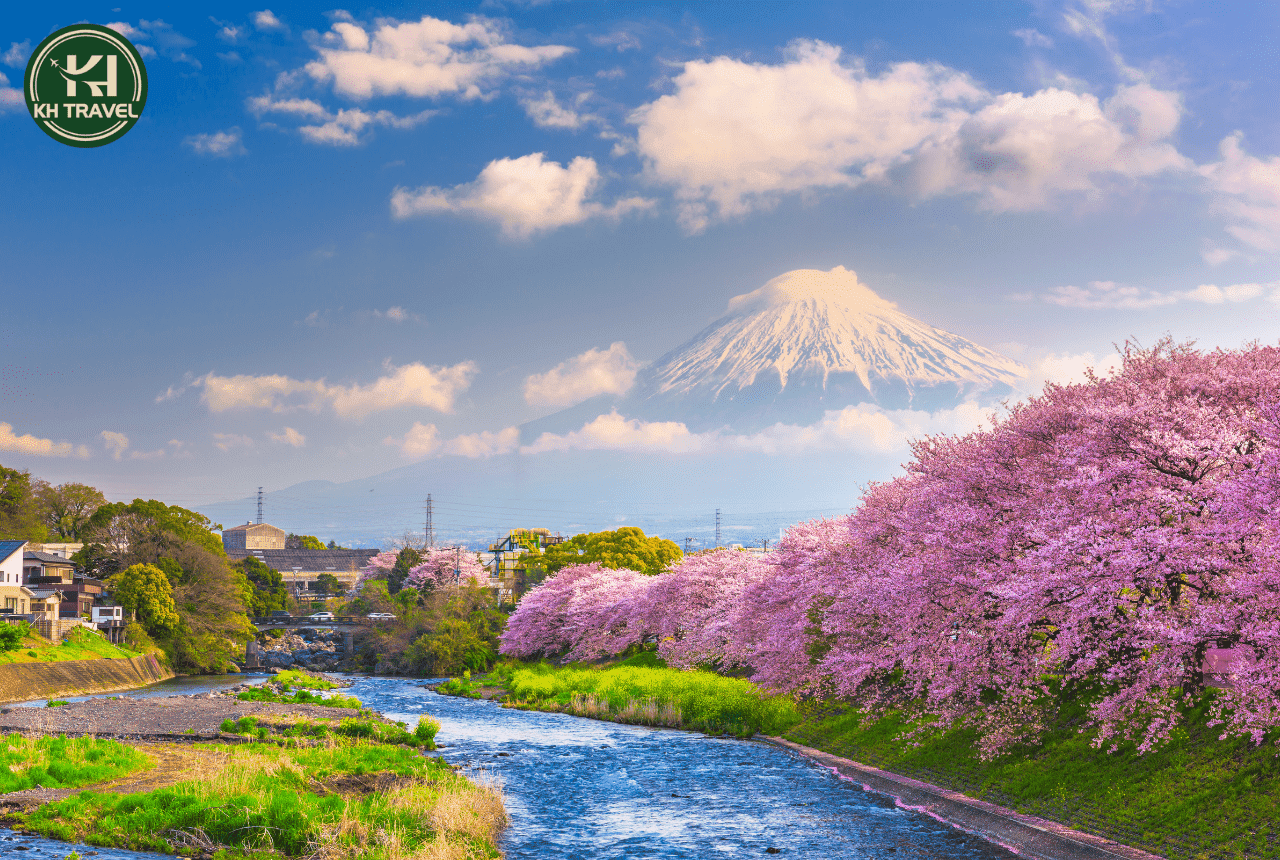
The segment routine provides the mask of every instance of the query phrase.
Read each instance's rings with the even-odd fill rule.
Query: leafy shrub
[[[435,749],[435,737],[441,727],[438,721],[428,716],[420,716],[414,731],[414,735],[418,742],[429,749]]]
[[[29,626],[24,624],[15,625],[7,623],[0,624],[0,651],[10,651],[18,649],[28,633]]]
[[[53,708],[65,706],[69,704],[69,702],[65,700],[50,700],[46,702],[46,708]]]

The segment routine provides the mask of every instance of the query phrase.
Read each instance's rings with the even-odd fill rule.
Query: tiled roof
[[[235,549],[227,550],[227,556],[233,562],[249,556],[253,556],[272,568],[283,573],[292,571],[295,567],[305,571],[325,571],[331,569],[337,572],[346,572],[354,566],[358,571],[365,566],[370,558],[378,554],[379,550],[374,548],[324,550],[258,549],[253,550]]]
[[[27,541],[23,540],[0,540],[0,561],[5,560],[15,552],[26,545]]]
[[[57,555],[48,553],[27,551],[23,555],[24,560],[38,561],[47,564],[57,564],[63,566],[74,567],[74,563],[67,558]]]
[[[46,600],[55,595],[56,595],[61,599],[62,593],[60,590],[52,589],[31,589],[32,594],[36,599]]]

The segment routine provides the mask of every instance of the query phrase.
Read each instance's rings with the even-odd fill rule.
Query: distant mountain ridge
[[[1009,394],[1027,372],[1023,365],[966,339],[910,317],[857,280],[856,273],[839,266],[829,271],[802,269],[781,274],[757,290],[731,299],[726,314],[640,372],[632,389],[623,398],[599,397],[525,426],[525,437],[544,431],[563,432],[614,408],[626,417],[654,421],[681,421],[697,432],[727,426],[737,432],[753,432],[776,423],[811,424],[826,412],[868,402],[886,409],[933,410],[955,406],[966,399],[994,400]]]

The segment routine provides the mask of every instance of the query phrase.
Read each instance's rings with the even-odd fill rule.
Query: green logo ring
[[[24,93],[29,112],[38,127],[55,140],[70,146],[84,148],[101,146],[119,139],[135,125],[143,112],[147,97],[147,74],[141,55],[128,39],[107,27],[90,24],[77,24],[59,30],[45,38],[37,47],[28,62],[24,79]]]

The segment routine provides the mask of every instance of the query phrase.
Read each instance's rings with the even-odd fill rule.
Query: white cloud
[[[0,57],[0,61],[9,66],[15,68],[25,68],[26,63],[31,51],[31,44],[30,40],[25,40],[20,43],[16,42],[12,42],[9,48]]]
[[[588,422],[579,430],[560,435],[545,432],[531,444],[520,449],[522,454],[535,454],[550,451],[585,450],[613,450],[688,453],[704,450],[714,438],[714,434],[695,434],[690,432],[685,424],[678,422],[644,422],[637,419],[626,419],[615,411]]]
[[[104,26],[115,31],[129,40],[144,39],[148,36],[146,33],[138,28],[126,22],[112,22]]]
[[[119,461],[130,446],[130,442],[128,438],[125,434],[113,431],[102,431],[100,436],[103,440],[104,446],[108,451],[114,460]]]
[[[1243,148],[1243,134],[1238,131],[1220,141],[1220,161],[1201,167],[1200,171],[1209,181],[1216,196],[1215,209],[1233,222],[1225,230],[1244,244],[1269,252],[1280,251],[1280,156],[1262,159],[1247,154]]]
[[[384,438],[384,444],[391,445],[399,448],[404,456],[413,459],[421,459],[432,455],[438,452],[442,446],[437,427],[433,424],[423,424],[416,421],[411,428],[401,440],[390,437]]]
[[[620,52],[640,48],[642,44],[639,38],[632,33],[620,30],[609,34],[589,35],[588,40],[594,45],[601,47],[610,47]]]
[[[216,34],[217,38],[229,44],[236,44],[239,39],[243,38],[246,34],[244,28],[237,26],[230,22],[220,20],[211,16],[209,20],[219,28]]]
[[[484,96],[485,88],[511,74],[525,72],[570,53],[572,48],[554,45],[528,47],[507,42],[499,24],[477,17],[462,25],[426,16],[416,22],[385,19],[368,29],[350,20],[336,21],[315,47],[320,58],[307,64],[306,70],[316,81],[331,82],[337,93],[356,99],[367,99],[377,95],[404,95],[430,98],[454,93],[467,100]]]
[[[1052,39],[1033,28],[1026,28],[1013,31],[1012,35],[1019,39],[1028,47],[1036,47],[1051,48],[1055,45]]]
[[[1179,95],[1139,84],[1123,87],[1105,103],[1093,96],[1050,87],[1030,95],[1006,92],[968,118],[952,132],[925,143],[906,174],[915,192],[924,197],[962,193],[976,194],[985,208],[1000,211],[1050,208],[1061,195],[1080,194],[1096,199],[1113,186],[1168,171],[1189,171],[1193,165],[1167,141],[1178,125],[1182,109]]]
[[[547,128],[577,129],[583,126],[586,120],[583,116],[572,109],[561,105],[552,91],[548,90],[540,96],[523,98],[520,102],[526,113],[538,127]]]
[[[452,412],[456,396],[467,389],[478,368],[469,360],[450,367],[429,367],[417,362],[398,367],[383,365],[389,373],[368,385],[330,385],[324,380],[297,380],[281,375],[221,377],[211,373],[196,381],[203,389],[202,399],[211,411],[218,412],[239,408],[266,409],[279,413],[299,409],[317,412],[327,405],[340,417],[362,418],[372,413],[407,406],[421,406],[447,413]]]
[[[284,30],[285,26],[271,10],[267,9],[253,13],[252,17],[255,27],[261,31],[269,31]]]
[[[184,144],[192,149],[196,154],[209,156],[225,158],[248,153],[242,143],[242,133],[240,127],[233,127],[225,131],[219,131],[211,134],[207,133],[201,133],[185,138]]]
[[[579,156],[566,167],[554,161],[545,161],[542,152],[512,159],[504,158],[490,162],[473,182],[446,189],[427,187],[412,189],[397,187],[390,198],[393,216],[403,219],[415,215],[444,212],[466,214],[497,222],[508,238],[527,238],[536,233],[578,223],[594,217],[618,218],[630,212],[650,208],[654,202],[638,197],[619,199],[609,206],[589,200],[601,181],[595,159]]]
[[[1046,353],[1026,358],[1028,373],[1019,389],[1023,395],[1039,395],[1046,384],[1066,385],[1086,382],[1090,371],[1099,376],[1104,377],[1122,367],[1122,357],[1115,351],[1099,357],[1090,352],[1075,354],[1062,354]]]
[[[11,109],[17,109],[25,107],[25,101],[23,93],[21,89],[8,86],[8,78],[2,73],[0,73],[0,114]]]
[[[293,428],[286,426],[281,433],[268,432],[268,437],[275,442],[289,445],[296,448],[304,447],[306,443],[306,436]]]
[[[1100,194],[1109,184],[1191,167],[1168,141],[1182,113],[1179,96],[1140,83],[1122,87],[1104,104],[1091,95],[1050,88],[1029,95],[986,93],[960,72],[938,64],[899,63],[874,76],[859,62],[841,62],[841,49],[815,41],[797,41],[781,65],[755,64],[724,57],[686,63],[674,82],[675,91],[633,111],[638,147],[650,179],[676,188],[682,222],[688,230],[702,230],[713,217],[736,217],[774,204],[781,195],[879,181],[924,197],[976,193],[985,207],[998,210],[1044,208],[1066,193]]]
[[[412,129],[439,112],[432,110],[425,110],[412,115],[400,116],[388,110],[366,111],[359,109],[341,109],[331,113],[315,100],[294,98],[278,100],[269,95],[248,98],[246,106],[258,118],[267,113],[279,113],[317,120],[317,124],[302,125],[297,129],[309,142],[337,146],[356,146],[368,141],[367,135],[362,138],[361,133],[376,127]]]
[[[6,422],[0,422],[0,450],[37,456],[75,457],[84,458],[89,456],[88,449],[82,445],[77,446],[67,442],[54,442],[49,439],[40,438],[28,433],[20,436],[16,434],[12,425]]]
[[[1054,288],[1040,297],[1045,301],[1059,306],[1085,309],[1146,309],[1184,302],[1194,302],[1204,304],[1218,304],[1248,301],[1269,292],[1274,296],[1280,294],[1280,282],[1267,284],[1250,283],[1229,285],[1224,287],[1205,283],[1189,290],[1162,292],[1142,287],[1121,284],[1111,281],[1091,281],[1085,288],[1069,285]]]
[[[442,453],[476,459],[509,453],[517,449],[519,442],[519,428],[509,427],[495,433],[490,431],[461,435],[444,443]]]
[[[519,440],[519,430],[515,426],[496,432],[486,431],[458,436],[449,440],[441,440],[436,425],[415,422],[403,438],[386,437],[383,443],[399,449],[406,458],[419,459],[434,456],[450,455],[478,459],[509,453],[517,449]]]
[[[417,322],[421,322],[422,318],[419,314],[408,311],[405,308],[397,306],[393,306],[384,311],[378,310],[372,311],[373,317],[399,323],[408,321]]]
[[[106,25],[135,43],[135,47],[143,57],[149,59],[159,54],[171,60],[188,64],[199,70],[203,65],[186,51],[197,43],[173,29],[171,25],[159,19],[151,21],[144,19],[140,19],[137,26],[124,22],[113,22]],[[137,44],[143,40],[155,41],[156,49],[146,44]]]
[[[254,441],[246,435],[230,433],[212,433],[214,447],[224,451],[228,451],[234,448],[241,447],[251,447]]]
[[[987,423],[988,410],[967,402],[955,408],[932,413],[906,410],[887,411],[865,403],[826,413],[822,420],[810,426],[778,424],[754,434],[733,434],[721,431],[693,433],[681,422],[647,422],[623,417],[615,411],[586,423],[581,429],[564,434],[545,433],[532,443],[519,449],[522,454],[529,455],[553,451],[584,450],[610,450],[683,454],[726,451],[753,452],[775,455],[819,451],[854,451],[883,454],[906,451],[911,440],[931,434],[969,432]]]
[[[639,365],[628,352],[624,342],[613,342],[607,350],[590,349],[582,354],[559,364],[547,372],[528,376],[524,384],[525,401],[534,406],[569,406],[600,394],[625,394],[633,385]]]

